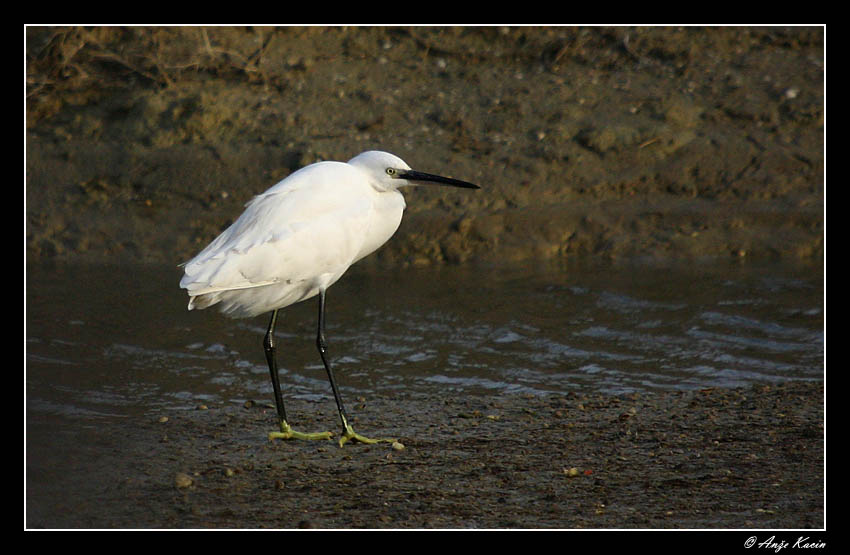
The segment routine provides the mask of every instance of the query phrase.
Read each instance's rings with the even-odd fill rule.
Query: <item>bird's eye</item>
[[[387,175],[391,176],[395,176],[396,175],[396,171],[395,169],[390,167],[391,168],[387,168],[386,171]]]

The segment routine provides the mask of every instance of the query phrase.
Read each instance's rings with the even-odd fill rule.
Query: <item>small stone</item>
[[[405,446],[401,443],[395,440],[392,444],[392,448],[397,451],[405,450]]]
[[[178,488],[186,488],[190,487],[193,483],[192,477],[185,473],[180,472],[175,475],[175,486]]]

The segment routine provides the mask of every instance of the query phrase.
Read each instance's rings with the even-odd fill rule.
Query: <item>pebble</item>
[[[192,477],[185,473],[178,472],[175,477],[175,486],[178,488],[186,488],[191,486],[193,482]]]

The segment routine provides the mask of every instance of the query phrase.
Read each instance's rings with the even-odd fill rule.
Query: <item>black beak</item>
[[[433,183],[446,186],[451,186],[472,189],[479,189],[480,187],[474,184],[459,180],[426,173],[413,170],[403,170],[399,172],[399,177],[406,180]]]

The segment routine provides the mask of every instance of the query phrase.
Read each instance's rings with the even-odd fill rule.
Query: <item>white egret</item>
[[[406,204],[399,187],[428,183],[475,189],[480,187],[463,181],[415,171],[394,154],[368,150],[345,163],[331,161],[319,162],[300,169],[250,201],[240,217],[196,256],[184,264],[185,273],[179,284],[190,295],[188,310],[218,306],[225,315],[236,318],[251,317],[271,311],[271,317],[263,344],[273,387],[281,430],[269,433],[270,439],[329,439],[331,432],[305,433],[294,431],[287,422],[276,362],[274,332],[279,309],[319,295],[317,346],[331,385],[343,428],[339,446],[350,440],[372,443],[391,440],[370,439],[355,432],[349,422],[328,358],[325,337],[325,291],[340,278],[350,266],[382,246],[398,229]]]

